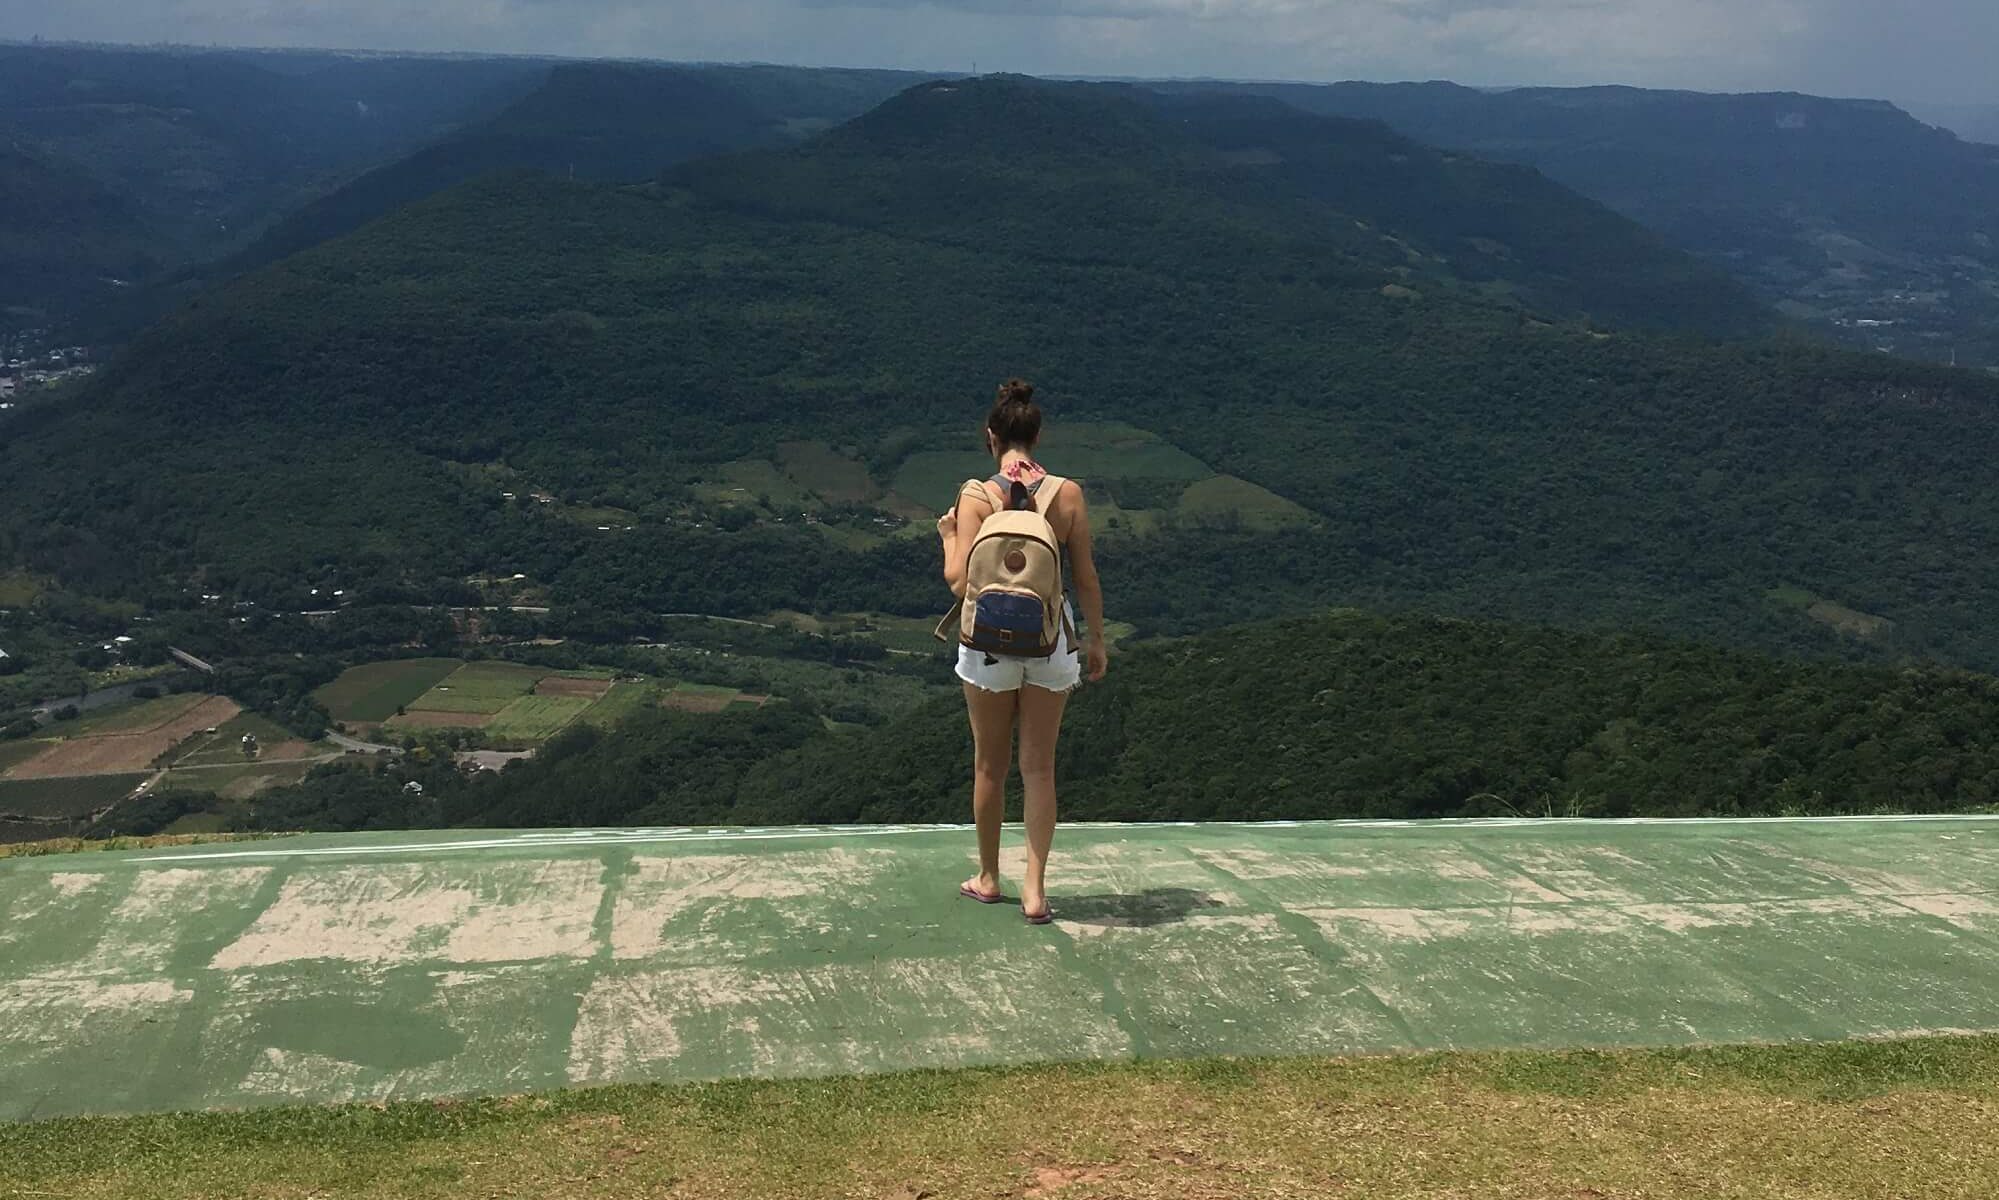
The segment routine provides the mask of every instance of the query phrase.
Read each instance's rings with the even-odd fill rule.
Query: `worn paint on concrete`
[[[0,862],[0,1118],[510,1091],[604,1081],[791,1075],[1139,1055],[1389,1052],[1441,1048],[1604,1046],[1881,1036],[1999,1027],[1999,819],[1834,821],[1068,826],[1058,840],[1052,928],[1028,928],[1014,906],[983,907],[954,897],[972,857],[968,830],[933,827],[363,835]]]

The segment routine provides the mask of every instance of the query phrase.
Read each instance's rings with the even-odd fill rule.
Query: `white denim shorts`
[[[1073,610],[1065,603],[1069,616],[1060,635],[1055,653],[1047,657],[990,656],[962,645],[958,647],[957,675],[963,681],[985,691],[999,693],[1016,691],[1026,685],[1056,692],[1066,692],[1078,686],[1081,680],[1082,662],[1071,643],[1069,630],[1073,627]]]

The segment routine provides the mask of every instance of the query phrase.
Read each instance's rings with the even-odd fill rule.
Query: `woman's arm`
[[[1101,680],[1107,671],[1107,649],[1104,639],[1103,597],[1100,578],[1095,567],[1091,551],[1091,533],[1087,507],[1080,484],[1071,481],[1064,486],[1073,490],[1070,500],[1074,510],[1067,545],[1071,571],[1087,628],[1084,649],[1087,659],[1086,676],[1093,682]]]
[[[992,505],[967,487],[961,491],[954,509],[939,519],[938,528],[942,545],[944,580],[954,596],[963,598],[970,551],[980,526],[993,510]]]

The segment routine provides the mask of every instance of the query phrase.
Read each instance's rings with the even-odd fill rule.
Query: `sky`
[[[556,54],[1054,74],[1328,80],[1450,79],[1472,85],[1564,85],[1612,83],[1719,91],[1793,90],[1827,95],[1952,104],[1999,103],[1999,0],[421,0],[0,0],[0,27],[9,38]]]

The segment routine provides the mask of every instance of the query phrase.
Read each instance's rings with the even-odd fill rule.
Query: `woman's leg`
[[[973,811],[977,833],[980,870],[968,884],[982,894],[991,895],[1000,891],[999,856],[1004,810],[1004,790],[1011,760],[1018,692],[989,692],[968,683],[964,687],[974,740]]]
[[[1027,685],[1020,690],[1020,764],[1024,794],[1024,821],[1028,846],[1026,877],[1022,889],[1023,909],[1030,914],[1046,911],[1045,870],[1055,828],[1057,811],[1054,772],[1056,747],[1068,694]]]

